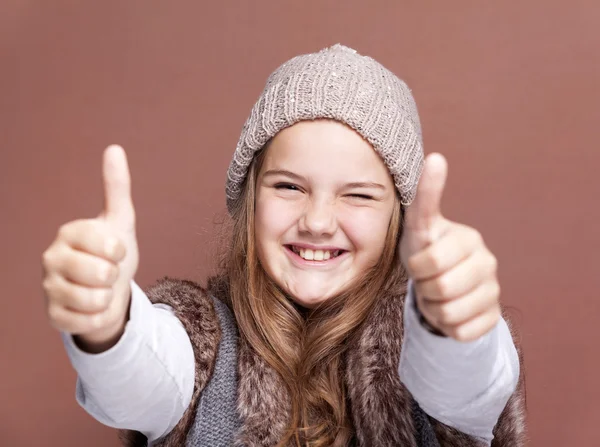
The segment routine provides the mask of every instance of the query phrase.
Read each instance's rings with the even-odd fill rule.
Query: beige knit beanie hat
[[[415,102],[407,85],[390,71],[373,59],[359,54],[350,48],[337,44],[319,52],[295,57],[283,64],[269,76],[264,90],[252,110],[245,124],[228,170],[226,186],[227,208],[232,213],[240,196],[249,166],[256,152],[280,131],[300,121],[327,118],[343,122],[361,134],[374,148],[383,159],[393,178],[403,205],[409,205],[413,201],[423,165],[423,149],[420,123]]]

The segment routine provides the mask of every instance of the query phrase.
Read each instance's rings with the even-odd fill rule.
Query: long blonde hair
[[[264,160],[266,146],[255,157],[249,169],[242,196],[232,214],[233,225],[222,266],[232,308],[242,337],[280,376],[287,387],[291,398],[291,417],[285,434],[279,445],[284,446],[294,443],[299,446],[349,445],[354,432],[347,402],[347,392],[344,381],[345,355],[348,343],[357,333],[373,307],[376,300],[384,291],[397,286],[405,279],[404,271],[399,260],[398,246],[401,234],[403,210],[397,195],[382,255],[376,265],[367,271],[350,289],[309,311],[300,310],[269,277],[259,262],[255,245],[254,210],[257,178]]]

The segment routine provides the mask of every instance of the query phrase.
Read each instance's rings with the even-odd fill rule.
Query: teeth
[[[306,249],[294,246],[292,246],[292,251],[297,254],[301,257],[306,260],[325,261],[336,257],[340,254],[340,250],[336,250],[332,252],[325,250],[318,250]]]

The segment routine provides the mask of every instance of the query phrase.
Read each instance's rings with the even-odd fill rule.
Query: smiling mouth
[[[299,247],[292,245],[287,245],[285,247],[305,260],[312,261],[326,261],[337,257],[346,252],[346,250],[339,249],[333,250],[317,250]]]

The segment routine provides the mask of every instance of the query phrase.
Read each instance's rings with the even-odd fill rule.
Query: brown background
[[[406,80],[414,91],[422,119],[426,150],[445,153],[451,169],[443,208],[448,217],[478,228],[499,260],[504,302],[516,308],[514,315],[524,334],[531,446],[597,445],[593,433],[600,421],[599,348],[598,258],[600,250],[598,194],[600,190],[598,141],[600,90],[600,7],[596,1],[356,1],[270,2],[63,1],[3,0],[0,6],[0,167],[2,310],[0,314],[0,446],[117,446],[114,430],[101,426],[76,405],[74,395],[75,375],[68,362],[58,335],[47,323],[41,289],[41,254],[54,238],[59,225],[73,219],[97,216],[102,206],[101,153],[113,141],[125,146],[131,168],[142,258],[136,281],[144,287],[165,274],[202,280],[211,267],[215,213],[224,214],[224,175],[243,123],[270,72],[287,58],[341,42],[376,58]]]

